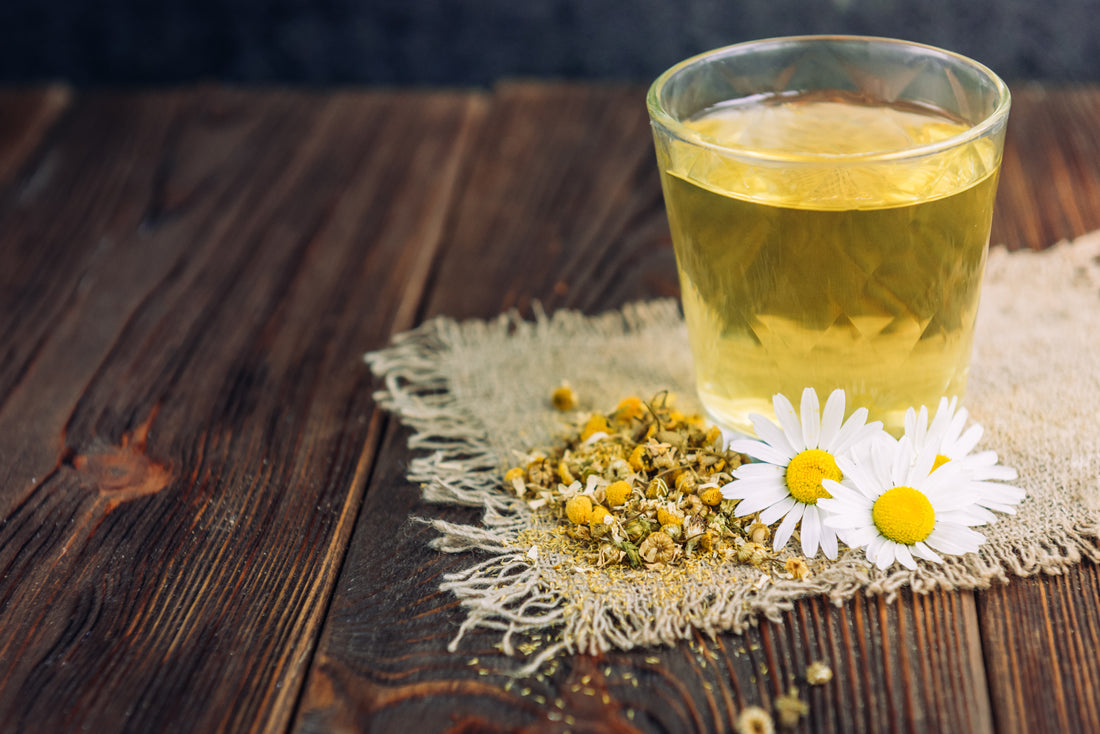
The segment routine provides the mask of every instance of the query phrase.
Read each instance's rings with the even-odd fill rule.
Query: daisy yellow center
[[[933,464],[932,471],[934,471],[943,465],[949,462],[950,458],[946,456],[941,454],[937,454]]]
[[[935,513],[931,503],[924,494],[917,490],[906,486],[899,486],[888,490],[877,499],[872,508],[872,520],[879,531],[886,539],[905,545],[911,545],[924,540],[932,533],[935,525]]]
[[[819,449],[808,449],[796,455],[788,464],[785,476],[787,487],[792,497],[801,502],[814,505],[818,499],[832,497],[823,486],[822,480],[826,478],[839,482],[842,478],[842,474],[831,454]]]

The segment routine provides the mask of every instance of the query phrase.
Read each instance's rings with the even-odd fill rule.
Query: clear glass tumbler
[[[836,387],[847,391],[849,410],[860,404],[897,434],[908,406],[935,405],[941,396],[963,395],[1010,103],[1008,87],[986,67],[962,56],[929,46],[882,38],[815,36],[763,40],[731,46],[688,59],[665,72],[652,84],[647,97],[700,397],[712,420],[730,429],[751,433],[750,412],[772,417],[771,397],[782,392],[796,403],[804,387],[814,387],[822,399]]]

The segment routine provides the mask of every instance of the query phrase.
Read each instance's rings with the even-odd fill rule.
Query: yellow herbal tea
[[[771,397],[781,391],[796,403],[804,387],[813,386],[822,397],[838,387],[847,391],[850,409],[863,404],[894,433],[900,431],[907,406],[935,405],[940,396],[963,394],[1000,161],[999,142],[986,137],[918,157],[911,154],[914,147],[947,140],[969,127],[925,106],[890,104],[833,91],[757,98],[711,107],[684,123],[703,139],[689,144],[675,137],[658,138],[657,150],[701,400],[716,422],[750,433],[749,412],[772,416]],[[730,147],[753,151],[752,157],[738,156]]]

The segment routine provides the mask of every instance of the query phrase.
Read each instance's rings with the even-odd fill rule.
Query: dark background
[[[1100,0],[640,0],[636,2],[605,0],[164,0],[160,1],[0,0],[0,81],[64,80],[78,84],[135,84],[221,81],[229,83],[487,85],[502,77],[543,77],[647,81],[677,60],[711,48],[753,38],[804,33],[851,33],[894,36],[946,47],[985,62],[1008,81],[1100,81]]]

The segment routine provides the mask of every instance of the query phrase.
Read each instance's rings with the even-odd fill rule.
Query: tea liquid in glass
[[[755,99],[709,108],[686,124],[705,137],[703,145],[671,139],[658,153],[700,396],[713,420],[749,434],[749,412],[773,417],[770,398],[779,391],[797,403],[804,387],[814,386],[822,401],[836,387],[847,391],[849,411],[862,404],[899,434],[907,406],[935,405],[940,396],[963,394],[996,188],[1000,149],[989,138],[915,157],[912,148],[951,138],[968,127],[935,110],[913,105],[892,105],[838,92]],[[754,151],[748,159],[729,152],[729,146]]]

